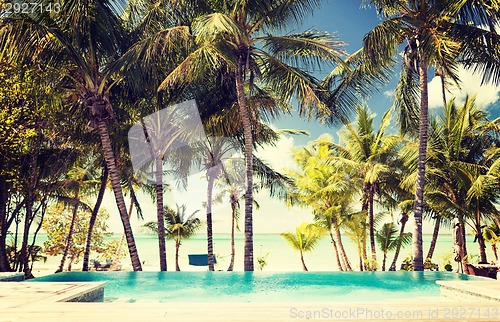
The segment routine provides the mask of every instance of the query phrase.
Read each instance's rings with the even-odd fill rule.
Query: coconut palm
[[[233,271],[235,256],[235,230],[240,230],[238,223],[240,216],[240,200],[243,196],[244,186],[244,162],[240,162],[243,160],[231,160],[231,164],[225,168],[225,176],[221,177],[215,182],[215,186],[222,191],[214,198],[214,202],[221,203],[226,195],[229,197],[229,201],[231,208],[231,256],[228,271]]]
[[[304,149],[298,150],[294,153],[294,159],[301,171],[288,171],[287,174],[294,180],[294,191],[290,192],[292,204],[297,203],[301,206],[312,208],[317,222],[329,231],[339,270],[352,270],[351,266],[343,245],[340,228],[343,223],[343,218],[349,211],[349,206],[354,195],[355,179],[349,181],[349,174],[338,167],[329,163],[330,152],[329,147],[332,144],[331,137],[323,136]]]
[[[358,254],[359,264],[358,262],[360,271],[368,270],[369,268],[367,266],[368,261],[366,249],[367,243],[367,237],[368,225],[366,221],[366,211],[361,211],[359,212],[349,214],[344,222],[344,226],[345,232],[350,239],[356,244]]]
[[[456,216],[462,224],[462,235],[465,235],[465,223],[468,218],[477,223],[476,207],[468,202],[467,192],[479,175],[485,175],[492,163],[497,158],[493,153],[488,160],[487,151],[498,142],[498,128],[497,121],[489,122],[484,111],[477,108],[474,97],[466,97],[464,104],[460,106],[456,105],[454,99],[450,101],[443,111],[442,115],[431,118],[429,125],[429,139],[426,181],[427,181],[425,209],[425,213],[430,214],[441,222],[447,224],[452,217]],[[417,157],[417,147],[413,144],[408,144],[402,150],[402,155],[412,174],[408,176],[403,185],[409,188],[415,184]],[[431,245],[429,254],[432,255],[433,246],[436,242],[438,225],[436,223]],[[466,246],[464,242],[462,252],[466,255]]]
[[[499,171],[500,163],[500,159],[497,159],[491,166],[485,174],[481,174],[473,173],[471,177],[471,185],[467,192],[466,202],[467,206],[471,213],[471,220],[473,224],[473,228],[476,233],[476,238],[479,246],[481,262],[487,262],[486,247],[483,232],[482,218],[492,219],[492,216],[498,216],[499,213],[495,205],[498,202],[500,194]]]
[[[406,224],[409,218],[408,214],[413,203],[413,200],[408,200],[400,203],[399,206],[401,210],[401,220],[400,218],[399,222],[401,225],[399,234],[398,238],[401,240],[403,235],[405,234],[405,230]],[[401,243],[399,243],[396,247],[394,257],[389,269],[391,271],[395,271],[396,269],[396,265],[399,255],[401,248]]]
[[[372,262],[374,266],[377,260],[375,242],[374,215],[374,210],[375,194],[381,195],[385,193],[384,188],[389,188],[384,185],[386,179],[393,171],[390,167],[394,158],[396,158],[396,150],[400,141],[398,137],[394,135],[387,135],[385,132],[390,123],[391,117],[390,110],[383,115],[379,129],[375,132],[373,128],[374,115],[369,110],[367,106],[359,106],[356,108],[357,114],[356,122],[352,124],[348,124],[339,132],[340,144],[331,144],[332,154],[332,161],[338,164],[339,166],[350,167],[357,177],[362,180],[362,208],[368,215],[370,247],[371,245]]]
[[[186,206],[184,205],[180,206],[176,204],[177,210],[175,211],[165,206],[164,213],[164,225],[165,235],[170,239],[175,240],[176,249],[175,256],[176,271],[180,271],[178,259],[179,259],[179,251],[182,239],[186,239],[192,236],[202,225],[201,221],[194,216],[200,211],[198,209],[188,216],[186,213]],[[147,223],[142,226],[149,229],[155,233],[158,233],[158,224],[155,220]]]
[[[483,228],[483,237],[485,241],[491,244],[492,250],[495,257],[495,261],[498,261],[498,256],[496,243],[500,242],[500,230],[497,224],[494,221],[487,225]]]
[[[109,63],[114,61],[124,49],[125,30],[119,15],[123,10],[120,2],[111,2],[106,0],[77,1],[61,3],[59,12],[50,12],[34,11],[30,15],[4,16],[0,28],[0,52],[9,60],[25,63],[29,62],[35,56],[49,66],[57,66],[62,72],[61,85],[72,92],[74,107],[79,108],[78,115],[87,116],[89,129],[97,130],[101,141],[102,150],[119,212],[127,239],[133,270],[141,270],[141,266],[125,205],[115,158],[108,129],[109,123],[115,119],[111,98],[111,89],[116,82],[108,68]],[[44,5],[47,1],[36,2]]]
[[[232,80],[236,96],[240,123],[243,127],[246,167],[245,212],[245,241],[244,270],[254,270],[253,251],[253,224],[252,213],[253,161],[252,152],[255,129],[252,125],[251,101],[248,97],[272,92],[279,100],[280,104],[288,105],[292,97],[296,97],[299,109],[299,114],[311,117],[322,117],[337,120],[345,117],[345,111],[349,109],[352,100],[336,100],[334,96],[329,97],[331,103],[328,107],[323,103],[326,93],[319,89],[320,82],[302,68],[323,62],[344,66],[344,70],[348,69],[347,64],[341,60],[342,53],[338,50],[340,43],[328,34],[311,31],[281,36],[275,36],[277,30],[290,24],[299,22],[319,2],[315,0],[254,0],[242,1],[238,0],[227,2],[210,2],[213,12],[197,18],[190,27],[183,29],[182,39],[194,39],[193,49],[187,57],[163,82],[159,87],[160,91],[174,89],[187,84],[201,83],[210,79]],[[346,85],[337,95],[342,96],[351,95],[355,89]],[[221,70],[225,72],[224,77],[213,77],[221,74]]]
[[[447,0],[443,1],[395,0],[390,1],[368,0],[364,4],[374,6],[383,21],[365,36],[363,42],[364,62],[377,67],[395,64],[399,46],[406,43],[403,53],[404,65],[399,84],[397,88],[395,105],[399,108],[402,130],[406,131],[413,125],[418,124],[419,147],[418,168],[415,191],[413,252],[414,270],[423,271],[422,226],[422,217],[424,202],[425,171],[428,130],[428,68],[436,67],[454,82],[458,82],[458,63],[463,63],[466,68],[481,72],[485,81],[493,80],[497,84],[500,80],[500,73],[498,35],[494,23],[489,31],[482,27],[498,19],[499,6],[473,1]]]
[[[392,223],[386,223],[382,226],[380,230],[376,232],[376,238],[383,253],[384,254],[382,264],[382,271],[385,271],[387,255],[388,252],[402,246],[405,246],[411,243],[411,233],[404,233],[400,236],[398,236],[398,230],[395,225],[396,224]]]
[[[280,235],[288,242],[291,247],[300,252],[300,256],[303,268],[304,271],[308,271],[304,261],[303,253],[312,251],[318,242],[324,235],[326,233],[325,229],[321,227],[311,223],[301,223],[296,229],[295,233],[291,232],[285,232]]]
[[[56,183],[57,188],[56,195],[57,199],[61,202],[71,206],[73,208],[72,213],[72,219],[69,226],[62,258],[56,273],[62,272],[69,250],[72,246],[73,240],[73,231],[75,224],[77,215],[80,207],[86,211],[92,212],[92,208],[82,200],[84,196],[94,192],[100,183],[95,172],[92,155],[90,156],[82,167],[76,164],[69,170],[63,179]]]

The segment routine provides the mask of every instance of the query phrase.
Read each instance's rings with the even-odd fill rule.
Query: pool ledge
[[[19,282],[15,283],[0,283],[0,311],[4,309],[25,307],[35,304],[47,304],[57,302],[90,302],[103,301],[104,289],[105,282],[35,282]]]
[[[484,301],[500,303],[500,281],[487,278],[483,280],[479,281],[436,281],[436,283],[440,285],[440,293],[442,297],[464,301],[484,302]]]
[[[0,272],[0,282],[16,282],[23,281],[24,279],[24,273],[8,272]]]

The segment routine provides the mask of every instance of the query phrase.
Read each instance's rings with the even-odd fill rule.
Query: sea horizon
[[[254,238],[254,249],[255,271],[260,271],[257,258],[266,256],[263,271],[286,272],[302,271],[299,252],[292,249],[278,233],[255,233]],[[313,251],[304,253],[305,262],[310,271],[338,271],[333,249],[330,238],[327,236],[321,239]],[[145,271],[159,271],[158,246],[157,236],[152,234],[135,234],[135,240],[140,260]],[[179,253],[179,266],[182,271],[207,271],[207,266],[190,266],[188,262],[188,254],[207,254],[206,233],[202,232],[182,241]],[[439,264],[439,270],[443,270],[447,260],[451,263],[453,270],[457,270],[457,264],[454,260],[453,246],[451,234],[441,233],[437,241],[432,262]],[[214,253],[217,259],[215,270],[220,271],[226,271],[229,265],[231,250],[229,233],[215,233],[213,237]],[[56,271],[62,255],[58,256],[49,256],[46,262],[35,262],[33,268],[34,276],[40,276],[50,274]],[[235,236],[235,247],[236,251],[234,267],[234,271],[243,271],[243,256],[244,234],[239,232]],[[344,247],[354,270],[359,270],[358,266],[359,262],[356,245],[349,239],[343,236]],[[175,269],[175,244],[173,240],[167,240],[167,268],[170,272]],[[467,249],[473,262],[479,254],[477,243],[473,243],[474,236],[467,235]],[[399,270],[402,262],[411,255],[411,245],[401,248],[395,270]],[[423,238],[424,246],[424,255],[426,257],[433,234],[424,234]],[[125,256],[121,260],[122,270],[132,270],[129,257]],[[45,233],[38,233],[36,244],[42,246],[47,237]],[[383,252],[379,250],[377,244],[377,259],[380,272],[382,265]],[[390,267],[394,256],[393,251],[387,254],[386,271]],[[81,260],[72,264],[72,270],[81,270],[82,262]],[[490,245],[487,245],[487,253],[489,261],[494,260]],[[122,234],[115,233],[107,239],[119,239]],[[90,259],[98,258],[98,254],[92,253]],[[367,250],[369,259],[371,257],[368,244]]]

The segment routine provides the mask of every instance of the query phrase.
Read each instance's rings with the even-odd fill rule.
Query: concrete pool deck
[[[443,297],[426,297],[407,299],[400,299],[382,302],[336,303],[332,302],[324,303],[158,303],[138,301],[134,303],[115,302],[85,303],[65,302],[103,287],[103,283],[49,282],[28,283],[22,282],[0,283],[0,321],[38,321],[164,321],[284,321],[311,320],[334,321],[372,321],[389,320],[402,321],[406,320],[423,321],[500,321],[500,303],[492,301],[484,301],[456,300]],[[483,291],[486,284],[482,281],[467,282],[468,288]],[[496,287],[500,282],[492,280],[489,284]]]

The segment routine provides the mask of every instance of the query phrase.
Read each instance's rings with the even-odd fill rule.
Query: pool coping
[[[439,280],[435,282],[440,286],[440,293],[442,297],[459,300],[475,301],[482,302],[486,301],[500,304],[500,281],[484,277],[476,277],[482,280],[470,281],[447,281]]]
[[[404,298],[388,301],[358,302],[286,302],[261,303],[229,302],[191,303],[186,302],[158,303],[145,302],[127,303],[106,302],[92,303],[82,303],[68,302],[84,294],[104,288],[106,282],[19,282],[17,283],[0,283],[0,321],[87,321],[97,317],[101,320],[116,321],[269,321],[325,320],[346,321],[358,320],[369,321],[380,321],[382,317],[388,320],[400,313],[408,313],[408,317],[402,316],[396,320],[455,321],[487,320],[496,321],[491,312],[498,312],[500,307],[497,301],[472,301],[463,297],[456,299],[441,297]],[[482,281],[435,281],[442,287],[463,288],[464,291],[491,291],[492,286],[500,291],[500,284],[492,280]]]
[[[19,282],[24,280],[24,273],[10,272],[0,272],[0,282]]]
[[[35,304],[40,304],[45,305],[60,302],[88,302],[103,299],[105,282],[39,282],[35,283],[29,282],[13,282],[11,283],[0,283],[0,310],[11,308],[20,308]]]

